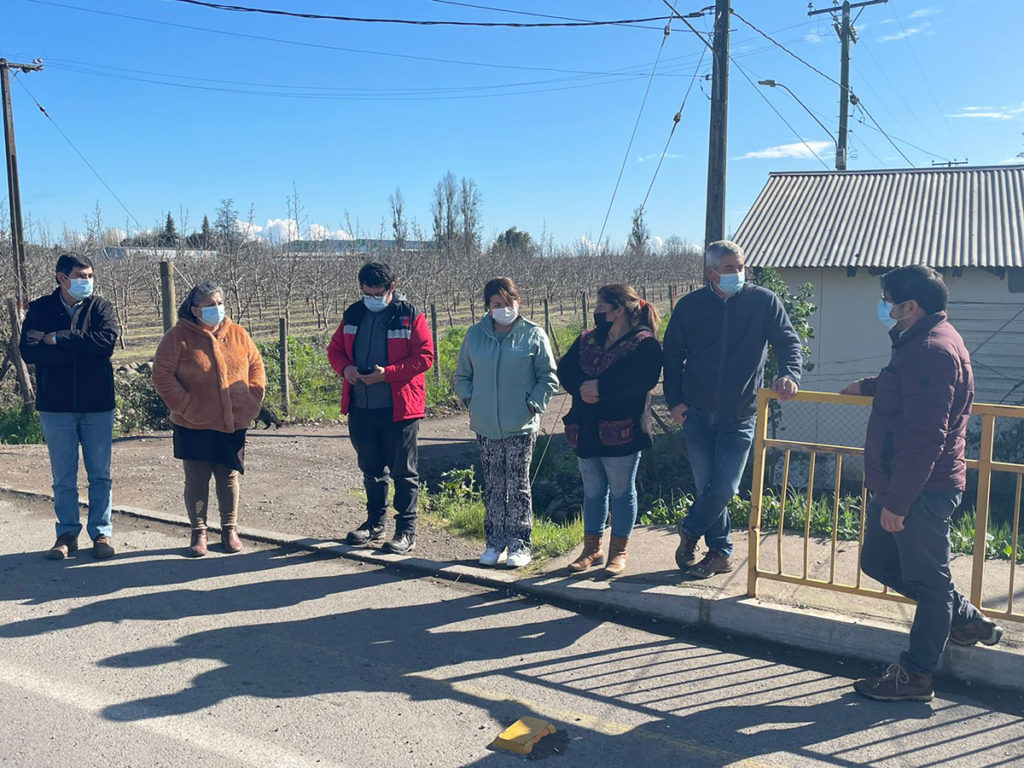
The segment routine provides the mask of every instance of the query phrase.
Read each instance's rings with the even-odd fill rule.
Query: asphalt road
[[[181,557],[182,529],[116,519],[116,559],[97,563],[84,551],[64,562],[45,561],[39,553],[52,542],[52,517],[47,504],[0,497],[0,766],[42,766],[512,766],[524,759],[486,749],[501,728],[529,713],[550,720],[561,732],[540,745],[551,748],[542,761],[561,766],[846,766],[1013,765],[1024,761],[1024,723],[1018,697],[965,688],[925,704],[886,705],[862,700],[850,691],[850,677],[869,671],[859,665],[712,637],[663,634],[471,587],[357,565],[340,559],[249,544],[245,553],[190,560]]]

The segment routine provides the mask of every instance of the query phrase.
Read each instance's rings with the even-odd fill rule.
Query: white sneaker
[[[520,568],[529,564],[532,560],[532,555],[530,550],[524,547],[509,553],[507,557],[506,564],[507,568]]]
[[[499,551],[496,547],[487,547],[484,553],[480,556],[479,561],[480,564],[486,566],[493,566],[499,564],[505,557],[505,549]]]

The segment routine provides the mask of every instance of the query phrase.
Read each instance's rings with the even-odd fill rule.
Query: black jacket
[[[51,294],[31,302],[22,329],[20,352],[25,362],[36,366],[36,407],[38,411],[85,413],[111,411],[115,406],[113,371],[110,359],[120,331],[113,306],[103,298],[96,296],[85,299],[72,318],[67,312],[58,289]],[[56,345],[44,343],[44,336],[56,331]]]
[[[768,344],[772,347],[779,364],[779,374],[799,383],[802,365],[801,343],[778,296],[768,289],[747,283],[736,295],[724,300],[708,285],[681,298],[673,310],[664,339],[664,395],[669,409],[681,403],[715,413],[724,418],[748,418],[756,412],[756,391],[761,387]]]
[[[567,440],[580,458],[625,456],[650,447],[649,408],[650,391],[656,386],[661,372],[662,355],[660,343],[646,326],[638,326],[617,340],[608,350],[603,350],[604,336],[593,330],[584,331],[558,363],[558,376],[563,387],[572,397],[572,407],[564,419]],[[596,379],[598,383],[599,401],[593,404],[585,403],[580,396],[580,386],[588,379]]]

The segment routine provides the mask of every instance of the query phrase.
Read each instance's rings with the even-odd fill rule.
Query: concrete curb
[[[419,574],[522,594],[564,607],[596,609],[648,621],[688,627],[707,627],[720,632],[875,663],[891,663],[905,647],[907,627],[747,598],[709,598],[676,587],[570,577],[557,571],[519,578],[517,572],[427,560],[411,556],[390,555],[338,543],[274,531],[246,528],[241,538],[324,554],[380,567],[398,568]],[[967,682],[1024,693],[1024,653],[1003,647],[963,647],[949,644],[940,663],[938,673]],[[180,516],[136,507],[116,506],[112,511],[126,516],[186,528],[189,524]],[[50,494],[0,485],[0,493],[52,501]]]

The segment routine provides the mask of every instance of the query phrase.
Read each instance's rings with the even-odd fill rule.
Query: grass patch
[[[37,413],[31,403],[15,408],[0,410],[0,444],[37,444],[45,442]]]
[[[473,468],[451,470],[443,474],[440,490],[433,493],[421,491],[421,513],[441,523],[444,528],[455,534],[485,541],[484,516],[485,512],[481,491],[477,485]],[[535,516],[532,534],[532,549],[535,560],[543,560],[561,555],[569,551],[582,541],[583,531],[582,519],[577,518],[562,524]]]

